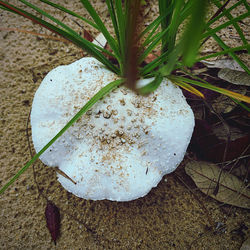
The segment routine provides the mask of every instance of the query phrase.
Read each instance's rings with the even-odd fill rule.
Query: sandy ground
[[[61,214],[61,232],[56,247],[52,241],[46,225],[44,214],[47,201],[39,193],[34,180],[32,168],[28,169],[1,197],[0,204],[1,215],[0,220],[0,249],[239,249],[248,232],[240,230],[242,225],[250,227],[248,210],[222,205],[213,199],[206,197],[192,186],[191,182],[183,173],[181,164],[177,172],[166,177],[146,197],[130,202],[121,203],[106,201],[89,201],[80,199],[65,191],[57,181],[55,172],[38,161],[35,165],[35,169],[38,184],[44,195],[59,207]],[[0,159],[0,185],[5,184],[30,158],[26,134],[26,123],[34,94],[44,76],[53,68],[62,64],[69,64],[82,56],[80,50],[72,45],[46,38],[39,38],[34,35],[2,30],[0,34],[0,70],[1,74],[0,89],[1,114],[0,119],[0,138],[1,142]],[[1,27],[21,29],[50,35],[50,32],[45,31],[20,17],[1,11],[0,13]],[[107,13],[102,1],[96,1],[95,5],[101,14],[104,20],[108,20]],[[64,0],[66,6],[81,13],[85,13],[80,4],[73,4],[68,1]],[[76,25],[67,17],[64,21],[80,31],[82,29]],[[194,194],[179,180],[177,173],[191,187]],[[157,11],[154,5],[149,11],[149,19]],[[56,16],[62,19],[63,17],[56,12]]]

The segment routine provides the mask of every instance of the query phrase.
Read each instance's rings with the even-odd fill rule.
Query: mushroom
[[[147,96],[140,96],[124,86],[118,87],[98,102],[59,138],[40,158],[43,163],[52,167],[58,166],[60,170],[72,179],[75,183],[58,173],[58,180],[66,190],[81,198],[96,200],[106,199],[116,201],[130,201],[146,195],[152,188],[157,186],[163,176],[175,170],[183,158],[192,135],[194,124],[194,115],[180,89],[165,78],[159,88]],[[108,70],[94,58],[86,57],[66,66],[60,66],[52,70],[43,80],[35,95],[32,106],[31,117],[32,137],[35,150],[38,151],[65,126],[65,125],[95,93],[110,82],[115,80],[119,77]],[[139,80],[139,85],[146,85],[151,79]]]

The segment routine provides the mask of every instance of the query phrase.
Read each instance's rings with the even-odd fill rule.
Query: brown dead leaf
[[[93,37],[92,36],[88,31],[84,29],[84,38],[89,41],[92,42],[93,41]]]
[[[187,174],[191,177],[199,189],[204,193],[221,202],[239,207],[244,208],[250,209],[250,190],[244,183],[244,182],[239,179],[235,176],[223,170],[214,164],[212,164],[205,162],[200,162],[196,161],[194,162],[190,162],[186,164],[185,170]],[[214,196],[215,190],[217,194]]]
[[[226,67],[225,69],[221,69],[218,73],[218,77],[233,84],[237,85],[250,86],[250,75],[248,73],[240,71],[228,69]]]
[[[152,53],[147,56],[144,61],[146,62],[144,63],[148,63],[147,64],[151,62],[160,56],[161,52],[160,54],[160,51],[155,52],[157,53]]]
[[[248,238],[242,245],[240,249],[241,250],[249,250],[250,248],[250,238]]]
[[[250,78],[249,74],[245,72],[243,68],[234,60],[230,59],[220,59],[222,60],[209,61],[203,60],[202,63],[204,63],[207,67],[208,68],[213,68],[220,69],[218,73],[219,78],[236,85],[250,86]]]
[[[48,200],[47,205],[45,211],[45,215],[48,229],[55,244],[56,244],[56,241],[59,235],[60,227],[60,214],[59,210],[56,205],[49,201]]]
[[[236,139],[230,139],[227,143],[227,133],[222,140],[218,135],[222,136],[223,130],[217,130],[217,134],[216,131],[210,122],[212,121],[196,119],[195,122],[195,126],[191,141],[189,147],[190,150],[195,153],[199,160],[207,161],[215,163],[226,161],[230,161],[242,156],[250,154],[249,141],[250,143],[250,134],[241,136]],[[237,121],[241,122],[242,121],[243,115],[239,113],[239,116],[242,116],[242,117],[236,117]],[[227,153],[224,159],[224,152],[227,147]],[[223,118],[228,118],[228,116],[223,116]],[[218,122],[218,118],[214,121]],[[227,119],[229,122],[230,123],[229,119]],[[249,130],[249,127],[246,128]]]
[[[240,71],[244,72],[244,70],[235,60],[229,59],[218,59],[220,60],[210,61],[202,60],[201,62],[205,64],[208,68],[214,68],[229,69],[233,70]]]

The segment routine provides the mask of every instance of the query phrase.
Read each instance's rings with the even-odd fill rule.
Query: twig
[[[223,162],[217,163],[218,165],[223,164],[221,165],[226,164],[226,166],[231,164],[232,163],[236,161],[238,162],[239,160],[244,159],[250,157],[250,153],[249,155],[246,155],[240,156],[234,159],[229,161],[225,161]],[[250,145],[247,147],[248,149],[250,146]],[[245,151],[244,149],[244,151],[243,154]]]
[[[30,117],[31,111],[31,107],[29,113],[27,120],[26,127],[26,136],[29,150],[31,158],[32,156],[33,158],[33,155],[30,142],[29,135],[29,131],[28,133],[29,128],[27,127],[29,127]],[[43,193],[38,184],[36,176],[34,164],[32,165],[33,171],[33,175],[35,184],[36,184],[39,195],[39,196],[41,195],[48,203],[49,201],[49,200]]]
[[[231,139],[231,133],[229,127],[221,115],[217,113],[211,105],[204,99],[205,100],[203,100],[205,104],[208,108],[214,112],[214,113],[219,119],[224,126],[224,127],[227,131],[227,139],[223,155],[223,160],[222,158],[223,163],[225,161],[228,149],[229,143]],[[226,166],[222,166],[222,167],[219,174],[216,186],[213,193],[216,196],[219,191],[220,181],[221,176],[224,168]]]
[[[68,43],[70,44],[71,42],[63,38],[59,38],[54,36],[38,33],[31,31],[23,30],[14,28],[10,28],[0,27],[0,31],[14,31],[22,33],[31,34],[37,36],[39,36],[44,37],[49,39],[63,42]]]

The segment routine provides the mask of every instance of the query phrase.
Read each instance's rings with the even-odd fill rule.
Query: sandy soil
[[[32,168],[28,169],[1,197],[0,204],[1,215],[0,220],[1,235],[0,244],[0,249],[239,249],[244,240],[249,232],[240,230],[243,224],[250,229],[249,211],[242,209],[228,206],[224,206],[195,189],[191,182],[183,172],[183,165],[180,166],[177,172],[166,177],[146,197],[130,202],[121,203],[106,201],[89,201],[80,199],[65,191],[57,181],[55,172],[38,161],[34,166],[38,184],[44,196],[51,200],[59,207],[61,214],[61,232],[56,247],[52,241],[46,225],[44,214],[47,201],[39,193],[34,180]],[[72,45],[46,38],[39,38],[34,35],[2,30],[0,34],[0,69],[1,73],[0,90],[1,113],[0,120],[0,138],[1,142],[0,159],[0,185],[5,184],[30,158],[26,134],[26,124],[34,94],[44,76],[53,68],[62,64],[69,64],[82,56],[81,51]],[[32,31],[50,35],[50,32],[44,30],[19,16],[1,11],[0,13],[1,27]],[[107,11],[102,1],[95,1],[95,5],[104,19],[108,23]],[[80,4],[72,4],[71,1],[64,0],[66,6],[81,13],[85,13]],[[151,18],[156,12],[156,8],[153,4],[146,17]],[[64,21],[80,31],[80,27],[73,23],[67,16]],[[186,184],[191,185],[193,193],[179,180],[179,175]],[[56,16],[62,20],[63,16],[56,11]],[[206,49],[214,49],[212,45]]]

